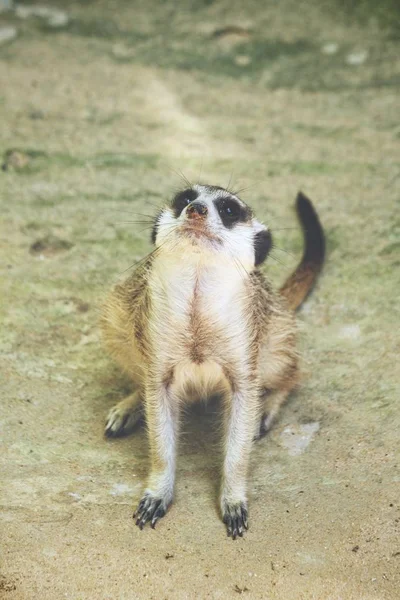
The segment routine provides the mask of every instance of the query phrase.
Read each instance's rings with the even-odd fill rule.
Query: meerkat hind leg
[[[260,422],[259,432],[255,439],[258,440],[265,436],[270,430],[276,419],[281,407],[286,401],[289,394],[288,390],[281,391],[281,390],[267,391],[262,401],[263,413]]]
[[[107,418],[105,429],[105,435],[108,437],[117,437],[129,434],[143,415],[144,411],[140,392],[138,390],[114,406],[109,412]]]

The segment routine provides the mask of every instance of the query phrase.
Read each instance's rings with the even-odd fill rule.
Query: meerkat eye
[[[233,201],[227,200],[227,202],[226,200],[221,208],[221,213],[222,211],[225,216],[225,217],[235,221],[239,219],[241,211],[240,212],[240,207],[237,203]]]
[[[229,228],[239,221],[244,221],[245,219],[242,208],[235,200],[224,198],[216,202],[218,212],[224,225]]]
[[[198,197],[198,193],[193,189],[188,189],[178,193],[174,198],[172,202],[172,207],[174,212],[175,218],[178,218],[186,206]]]

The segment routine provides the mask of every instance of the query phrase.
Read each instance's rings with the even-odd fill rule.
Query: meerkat
[[[220,395],[223,414],[223,463],[219,505],[228,535],[235,539],[248,529],[247,473],[253,440],[269,430],[281,406],[299,379],[294,312],[309,293],[323,264],[325,251],[324,233],[310,200],[300,192],[296,200],[296,209],[303,231],[305,246],[300,265],[276,294],[260,269],[272,248],[272,236],[269,228],[257,220],[249,206],[236,195],[221,187],[206,185],[194,185],[177,194],[155,217],[151,238],[155,248],[126,281],[115,286],[105,304],[102,316],[102,328],[106,344],[117,361],[133,380],[135,391],[110,410],[105,429],[106,436],[117,436],[129,433],[144,413],[146,419],[150,450],[151,466],[145,490],[134,516],[141,530],[148,521],[152,528],[165,514],[173,499],[177,444],[183,404]]]

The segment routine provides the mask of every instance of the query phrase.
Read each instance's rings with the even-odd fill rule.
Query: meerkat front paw
[[[133,516],[136,520],[136,525],[142,530],[146,523],[150,522],[151,527],[154,529],[157,521],[161,518],[165,516],[168,507],[168,503],[162,498],[157,497],[148,492],[146,492],[139,504],[137,509]]]
[[[129,434],[143,415],[143,409],[141,404],[138,404],[134,396],[130,396],[117,404],[109,411],[106,422],[105,429],[105,433],[106,437],[119,437]]]
[[[242,538],[244,531],[248,529],[248,511],[247,506],[244,502],[234,503],[225,502],[223,506],[223,521],[227,528],[227,535],[230,536],[234,541],[238,536]]]

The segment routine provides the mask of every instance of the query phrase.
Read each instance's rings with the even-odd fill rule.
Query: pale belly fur
[[[244,360],[248,343],[244,322],[244,308],[245,290],[243,274],[230,264],[213,264],[211,268],[205,264],[191,263],[183,260],[180,264],[159,264],[153,271],[151,283],[153,315],[152,341],[157,353],[160,368],[173,369],[173,381],[174,391],[187,402],[203,399],[222,392],[229,388],[226,372],[227,356],[230,363]]]

